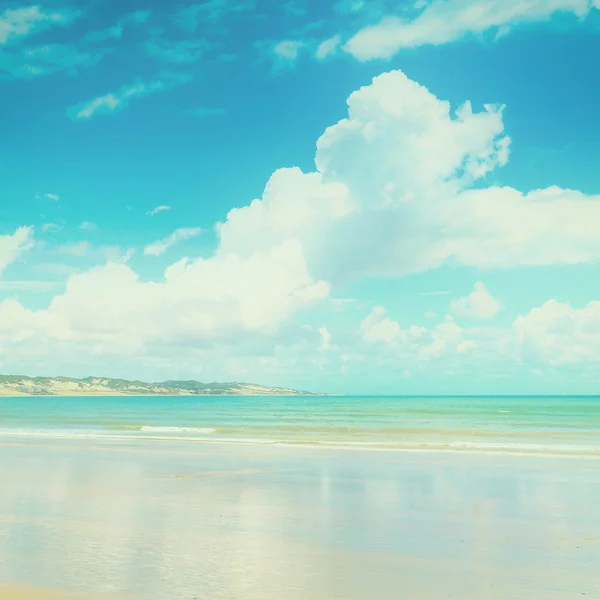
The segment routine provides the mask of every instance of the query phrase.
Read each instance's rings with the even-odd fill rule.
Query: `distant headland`
[[[146,382],[135,380],[114,379],[103,377],[88,377],[80,379],[65,377],[33,377],[13,375],[0,375],[0,396],[214,396],[218,395],[229,396],[318,396],[325,395],[302,391],[239,382],[219,383],[204,383],[192,380],[185,381]]]

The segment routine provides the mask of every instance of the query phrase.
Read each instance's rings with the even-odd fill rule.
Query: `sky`
[[[6,0],[0,4],[0,373],[82,377],[93,375],[148,380],[240,381],[342,394],[594,394],[600,391],[600,127],[598,61],[600,54],[600,0],[289,0],[208,0],[201,2],[58,0],[36,3]]]

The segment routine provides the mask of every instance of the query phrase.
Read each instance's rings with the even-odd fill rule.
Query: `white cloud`
[[[14,39],[29,35],[57,25],[65,25],[70,23],[78,16],[79,12],[66,10],[49,12],[38,5],[32,5],[32,6],[8,9],[0,14],[0,45],[8,43]]]
[[[438,291],[437,291],[420,292],[419,295],[424,296],[434,296],[449,295],[450,293],[449,291],[445,290],[440,290]]]
[[[374,362],[383,359],[390,364],[413,363],[423,366],[424,362],[443,359],[447,365],[451,361],[458,365],[465,354],[469,355],[469,368],[476,364],[485,365],[486,372],[501,364],[505,369],[524,364],[531,368],[537,365],[552,367],[574,365],[597,365],[600,361],[600,301],[593,301],[579,309],[553,299],[523,315],[518,316],[509,327],[500,328],[474,326],[462,328],[449,316],[432,327],[411,326],[403,329],[399,323],[388,318],[384,308],[378,306],[365,318],[360,327],[360,335],[372,350],[369,358]],[[347,354],[359,355],[368,351],[354,345],[341,349]]]
[[[150,82],[145,82],[141,81],[133,84],[124,86],[116,92],[103,95],[92,100],[75,105],[68,109],[68,113],[70,117],[76,120],[87,120],[99,114],[110,113],[125,108],[129,104],[131,100],[137,97],[142,97],[171,89],[175,86],[190,81],[187,76],[180,74],[167,74],[161,78]]]
[[[326,327],[322,327],[320,328],[319,329],[319,334],[321,335],[322,341],[321,345],[321,349],[325,350],[330,348],[331,346],[330,345],[332,337],[330,333],[327,329]]]
[[[398,322],[393,320],[386,316],[386,310],[380,306],[374,309],[363,321],[360,326],[361,337],[368,344],[383,347],[389,358],[415,361],[436,359],[448,354],[464,353],[476,347],[476,342],[467,339],[467,332],[458,326],[449,315],[445,319],[431,328],[413,325],[403,329]]]
[[[316,172],[305,174],[298,169],[281,169],[272,175],[261,200],[230,212],[226,222],[219,230],[222,251],[245,254],[289,238],[301,241],[312,275],[335,283],[366,277],[396,277],[437,267],[448,262],[483,268],[587,262],[600,258],[600,197],[553,187],[524,194],[511,188],[470,188],[490,172],[508,161],[509,138],[504,134],[502,106],[486,105],[481,113],[474,112],[468,102],[452,113],[451,106],[396,70],[373,79],[373,83],[352,94],[348,101],[350,117],[327,129],[317,143]]]
[[[67,70],[73,72],[80,68],[85,68],[95,65],[108,53],[108,49],[98,49],[90,51],[80,49],[76,43],[56,43],[36,46],[6,46],[0,56],[0,70],[15,78],[26,79],[31,79]]]
[[[80,257],[86,256],[91,252],[92,248],[91,244],[86,241],[77,242],[69,243],[55,247],[55,252],[58,254]]]
[[[517,317],[513,324],[514,340],[515,348],[522,360],[534,358],[550,364],[595,363],[600,363],[600,302],[594,300],[581,309],[574,308],[568,304],[552,299],[540,307],[532,309],[528,314]]]
[[[289,63],[293,63],[297,60],[300,51],[305,45],[303,42],[295,40],[284,40],[277,43],[273,46],[273,53],[279,58]]]
[[[146,10],[141,10],[130,13],[119,19],[115,25],[102,30],[88,32],[85,36],[85,40],[91,42],[102,42],[111,39],[122,39],[125,26],[130,24],[135,25],[141,25],[147,22],[151,16],[151,12]]]
[[[83,343],[92,354],[119,355],[156,349],[165,344],[172,348],[209,346],[220,340],[240,344],[239,334],[249,333],[258,338],[273,334],[279,324],[300,308],[308,306],[328,296],[328,286],[322,282],[312,282],[307,272],[299,244],[288,243],[264,253],[257,253],[245,260],[233,255],[219,259],[181,260],[167,269],[162,282],[142,282],[128,265],[110,263],[81,274],[71,276],[62,295],[56,296],[46,310],[30,311],[14,300],[0,302],[0,337],[4,345],[26,342],[43,344],[47,352],[51,346],[57,352],[65,345],[72,347]]]
[[[17,257],[32,246],[33,229],[30,227],[20,227],[12,234],[8,234],[0,235],[0,276],[8,265],[12,263]]]
[[[46,232],[49,231],[57,231],[61,229],[62,229],[63,225],[62,224],[52,223],[46,223],[42,225],[42,231]]]
[[[398,323],[385,316],[386,312],[383,307],[376,307],[371,313],[361,324],[361,330],[365,341],[370,342],[392,342],[403,336],[403,331]]]
[[[291,316],[329,297],[330,291],[346,281],[375,277],[397,277],[449,264],[484,268],[589,262],[600,259],[600,197],[552,187],[526,194],[510,188],[482,187],[484,176],[508,162],[509,140],[504,131],[502,106],[489,105],[475,113],[468,102],[457,110],[396,70],[381,76],[348,98],[348,117],[328,128],[317,142],[314,172],[304,173],[298,168],[281,169],[272,174],[260,199],[230,211],[225,221],[217,226],[218,244],[213,257],[195,260],[183,259],[170,266],[158,281],[142,281],[129,265],[113,263],[70,277],[63,295],[56,296],[45,310],[30,311],[16,302],[0,305],[0,337],[5,348],[16,343],[22,352],[52,347],[86,349],[105,356],[133,353],[141,359],[161,352],[190,358],[198,347],[231,347],[226,344],[258,344],[261,352],[273,352],[272,340],[279,335],[311,335],[311,353],[326,341],[323,332],[294,329]],[[379,308],[363,322],[358,334],[371,353],[383,347],[392,359],[416,357],[426,360],[447,356],[498,354],[518,347],[513,327],[503,333],[489,327],[460,328],[450,317],[430,327],[400,325]],[[146,254],[160,254],[170,243],[160,239]],[[336,346],[345,357],[352,354],[336,330]],[[259,344],[268,338],[269,350]]]
[[[79,226],[80,230],[90,231],[94,231],[98,229],[98,227],[95,223],[88,221],[83,221]]]
[[[453,300],[450,306],[450,311],[457,316],[471,317],[477,319],[490,319],[496,315],[500,309],[500,302],[490,294],[482,281],[475,284],[473,292],[468,296]]]
[[[176,25],[185,30],[194,33],[202,21],[212,24],[217,23],[232,15],[253,10],[255,7],[255,0],[206,0],[202,3],[194,4],[179,10],[172,17],[172,22]]]
[[[203,232],[201,228],[181,228],[174,231],[172,234],[145,247],[144,252],[145,255],[156,256],[162,255],[167,250],[179,242],[186,240],[199,235]]]
[[[150,211],[147,212],[146,215],[153,216],[161,212],[171,210],[171,207],[166,205],[161,205],[156,207]]]
[[[520,24],[546,21],[557,13],[567,13],[582,18],[587,15],[592,5],[591,0],[431,0],[411,19],[388,16],[375,25],[371,25],[362,29],[345,43],[344,49],[359,60],[364,61],[380,58],[390,58],[400,50],[425,45],[439,45],[449,43],[471,34],[480,35],[488,31],[503,33]]]
[[[202,58],[209,46],[205,40],[201,39],[196,39],[175,41],[159,38],[154,38],[145,43],[145,47],[146,53],[150,56],[158,59],[177,64],[187,64],[196,62]]]
[[[55,201],[59,201],[60,198],[59,195],[52,193],[48,193],[42,194],[37,192],[35,196],[36,200],[47,199]]]
[[[57,286],[56,282],[33,280],[0,280],[0,289],[19,290],[46,290]]]
[[[365,5],[365,0],[339,0],[333,7],[336,12],[343,14],[359,12]]]
[[[341,36],[337,35],[322,41],[317,48],[315,56],[318,60],[323,60],[328,57],[335,53],[338,49],[340,45],[341,41]]]

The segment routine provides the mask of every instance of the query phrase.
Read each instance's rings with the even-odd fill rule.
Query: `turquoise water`
[[[490,451],[600,455],[600,397],[220,397],[26,397],[0,398],[0,438],[15,437],[81,438],[115,440],[178,440],[204,442],[301,444],[389,449],[421,449],[467,451]]]

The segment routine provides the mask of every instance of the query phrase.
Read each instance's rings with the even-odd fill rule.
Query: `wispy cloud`
[[[364,8],[365,4],[365,0],[339,0],[333,7],[335,12],[342,14],[355,13],[360,11]]]
[[[318,60],[323,60],[335,53],[338,49],[340,45],[341,41],[341,36],[336,35],[321,42],[318,46],[316,51],[315,56]]]
[[[95,223],[88,221],[84,221],[79,225],[79,229],[87,231],[94,231],[98,229],[98,227]]]
[[[32,248],[34,243],[33,236],[33,227],[18,227],[13,234],[6,234],[0,235],[0,276],[5,268],[20,256],[24,252]]]
[[[60,224],[54,223],[46,223],[42,225],[42,231],[47,232],[58,231],[64,227]]]
[[[114,25],[105,29],[87,33],[84,38],[86,41],[95,42],[100,42],[112,39],[122,39],[125,27],[125,26],[132,25],[139,25],[144,24],[151,18],[151,11],[145,10],[140,10],[128,14],[123,17]]]
[[[295,61],[298,57],[300,49],[304,46],[303,42],[295,40],[284,40],[275,44],[273,48],[273,52],[280,58],[290,61]]]
[[[200,4],[193,4],[176,12],[172,17],[172,22],[180,28],[190,32],[195,32],[201,22],[208,22],[214,24],[221,21],[227,16],[237,13],[245,12],[254,10],[256,5],[255,0],[209,0]]]
[[[174,231],[172,234],[145,247],[144,252],[145,255],[154,256],[158,256],[163,254],[167,250],[179,242],[198,236],[202,233],[202,228],[181,228]]]
[[[8,9],[0,14],[0,45],[6,44],[15,40],[41,31],[56,26],[67,25],[79,16],[79,12],[74,10],[48,11],[38,5]]]
[[[57,286],[57,282],[33,280],[0,280],[0,289],[33,290],[39,290],[51,288]]]
[[[343,48],[360,61],[390,58],[400,50],[427,45],[439,45],[450,43],[469,35],[479,35],[491,30],[500,36],[519,24],[547,21],[556,13],[572,14],[580,18],[586,17],[594,3],[588,0],[563,0],[559,1],[539,0],[491,0],[484,2],[476,0],[433,0],[413,4],[413,18],[394,16],[384,17],[379,23],[365,27],[356,33]]]
[[[70,256],[83,257],[88,255],[92,249],[92,247],[90,243],[86,241],[81,241],[62,245],[55,247],[55,253]]]
[[[282,10],[287,14],[292,17],[299,17],[305,15],[307,11],[306,7],[296,0],[289,0],[281,5]]]
[[[154,38],[145,43],[145,50],[147,55],[158,59],[177,64],[188,64],[198,61],[204,54],[209,47],[209,43],[203,39],[197,39],[176,41],[172,41],[161,38]]]
[[[101,49],[90,51],[82,50],[73,44],[47,44],[38,46],[18,46],[5,48],[0,55],[0,70],[17,79],[31,79],[63,71],[67,71],[90,67],[98,63],[111,50]]]
[[[168,74],[159,79],[149,82],[140,81],[136,83],[121,87],[118,91],[101,96],[86,102],[81,103],[71,107],[67,110],[67,114],[74,120],[86,120],[98,115],[103,114],[110,113],[121,110],[127,106],[133,98],[146,96],[171,89],[179,84],[187,82],[190,78],[182,74]]]
[[[438,291],[420,292],[419,295],[424,296],[430,296],[449,295],[451,291],[441,290],[443,291]]]
[[[300,51],[306,46],[304,41],[288,39],[279,41],[265,40],[260,40],[254,43],[259,52],[268,59],[272,61],[273,67],[273,71],[276,72],[286,68],[290,69],[294,67],[299,57]]]
[[[149,211],[146,214],[150,216],[154,216],[159,213],[165,211],[171,210],[171,207],[166,205],[160,205]]]
[[[45,193],[43,194],[38,192],[35,195],[36,200],[49,199],[47,200],[57,201],[60,199],[59,195],[52,193]]]
[[[125,249],[121,247],[117,246],[105,246],[101,248],[101,252],[105,260],[116,263],[127,263],[132,258],[135,253],[135,249],[131,248]]]

